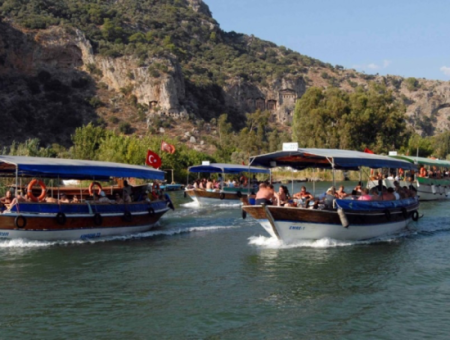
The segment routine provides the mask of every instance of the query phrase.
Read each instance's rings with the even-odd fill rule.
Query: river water
[[[242,219],[240,208],[219,206],[199,208],[178,192],[171,194],[177,209],[164,215],[157,229],[144,234],[93,241],[61,242],[0,241],[0,339],[448,339],[450,332],[450,222],[448,217],[450,202],[421,203],[420,213],[425,215],[399,235],[371,241],[349,243],[325,239],[286,246],[271,238],[252,218]],[[318,191],[327,187],[330,183],[318,183]]]

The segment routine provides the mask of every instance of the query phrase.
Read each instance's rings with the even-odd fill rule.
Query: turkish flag
[[[364,151],[366,153],[374,154],[374,152],[367,148],[365,148]]]
[[[156,168],[160,168],[162,164],[161,158],[154,152],[149,150],[148,150],[146,160],[146,164],[149,166]]]
[[[173,154],[175,153],[175,149],[174,145],[168,144],[167,142],[163,141],[162,142],[161,147],[161,151],[165,151],[171,154]]]

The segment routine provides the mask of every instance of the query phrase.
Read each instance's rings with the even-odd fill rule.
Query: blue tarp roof
[[[0,155],[0,176],[15,176],[17,167],[19,176],[32,177],[74,179],[89,179],[106,180],[112,177],[125,178],[130,177],[146,179],[155,179],[164,180],[165,172],[148,167],[142,166],[117,163],[93,161],[36,157],[18,156],[6,156]]]
[[[402,168],[406,170],[411,169],[416,169],[417,166],[409,162],[385,156],[355,151],[332,149],[299,149],[295,151],[282,151],[256,156],[250,158],[250,164],[253,165],[267,167],[291,167],[295,169],[318,168],[330,169],[334,163],[334,169],[351,170],[356,170],[361,166],[372,168]]]
[[[231,164],[221,163],[213,163],[209,165],[201,165],[189,167],[188,170],[189,172],[198,173],[239,173],[243,172],[256,173],[264,173],[269,174],[270,170],[262,168],[246,166],[246,165]]]

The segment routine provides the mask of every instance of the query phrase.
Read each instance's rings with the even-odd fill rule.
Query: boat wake
[[[169,236],[173,236],[190,233],[211,232],[224,229],[237,228],[237,226],[191,226],[191,227],[165,228],[159,228],[146,232],[127,235],[102,237],[93,239],[75,240],[38,241],[22,239],[6,240],[0,240],[0,249],[11,248],[42,248],[54,246],[75,245],[81,245],[101,243],[116,241],[124,241]]]
[[[200,205],[196,202],[190,202],[188,203],[180,204],[181,207],[190,208],[198,208],[213,207],[232,208],[236,207],[240,207],[243,205],[240,203],[232,204],[228,204],[222,203],[216,204]]]
[[[368,240],[356,241],[345,241],[326,238],[315,240],[306,240],[295,243],[286,244],[274,237],[254,236],[249,238],[249,244],[266,249],[280,249],[303,248],[333,248],[360,245],[366,245],[382,243],[398,242],[400,239],[410,235],[410,232],[405,232],[403,233],[376,238]]]

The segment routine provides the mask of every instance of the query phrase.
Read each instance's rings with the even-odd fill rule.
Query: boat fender
[[[240,198],[242,197],[242,195],[241,191],[237,191],[236,194],[237,197]]]
[[[406,220],[408,217],[408,212],[406,208],[404,207],[402,207],[401,210],[403,216]]]
[[[94,218],[93,216],[94,222],[94,224],[100,226],[102,223],[103,219],[100,213],[95,213]]]
[[[47,193],[45,184],[41,180],[33,179],[29,184],[27,188],[27,196],[32,200],[30,201],[36,202],[41,201],[45,198]],[[32,190],[32,189],[35,184],[38,184],[41,188],[41,192],[40,196],[36,197],[33,195]]]
[[[102,187],[100,183],[94,181],[94,182],[91,183],[88,189],[90,195],[92,196],[94,191],[94,187],[97,186],[98,188],[98,194],[99,196],[102,190]]]
[[[390,213],[389,209],[386,209],[383,211],[388,222],[389,221],[391,220],[391,211]]]
[[[349,224],[348,220],[343,209],[339,207],[337,210],[337,213],[341,222],[341,223],[344,228],[348,228]]]
[[[413,210],[412,217],[413,221],[418,221],[419,217],[419,214],[417,210],[415,210],[414,212]]]
[[[27,223],[27,220],[25,216],[19,215],[15,218],[15,224],[17,228],[25,228]]]
[[[332,205],[334,210],[335,208],[336,210],[336,200],[334,199]],[[308,207],[308,204],[306,204],[306,207]],[[308,201],[307,203],[309,203]]]
[[[127,211],[125,211],[122,217],[124,221],[129,222],[132,220],[132,216],[131,212]]]
[[[433,194],[436,194],[436,188],[434,184],[432,186],[431,184],[431,189]]]
[[[67,219],[66,220],[66,215],[62,212],[58,212],[56,216],[56,220],[59,225],[63,225],[65,224]]]
[[[151,207],[147,209],[149,210],[148,211],[149,215],[154,215],[155,213],[154,209]]]
[[[188,197],[187,196],[186,189],[184,192],[184,198]]]
[[[246,219],[247,215],[246,211],[242,210],[242,218],[245,219]]]
[[[225,193],[221,193],[220,195],[220,199],[223,200],[225,197]]]

